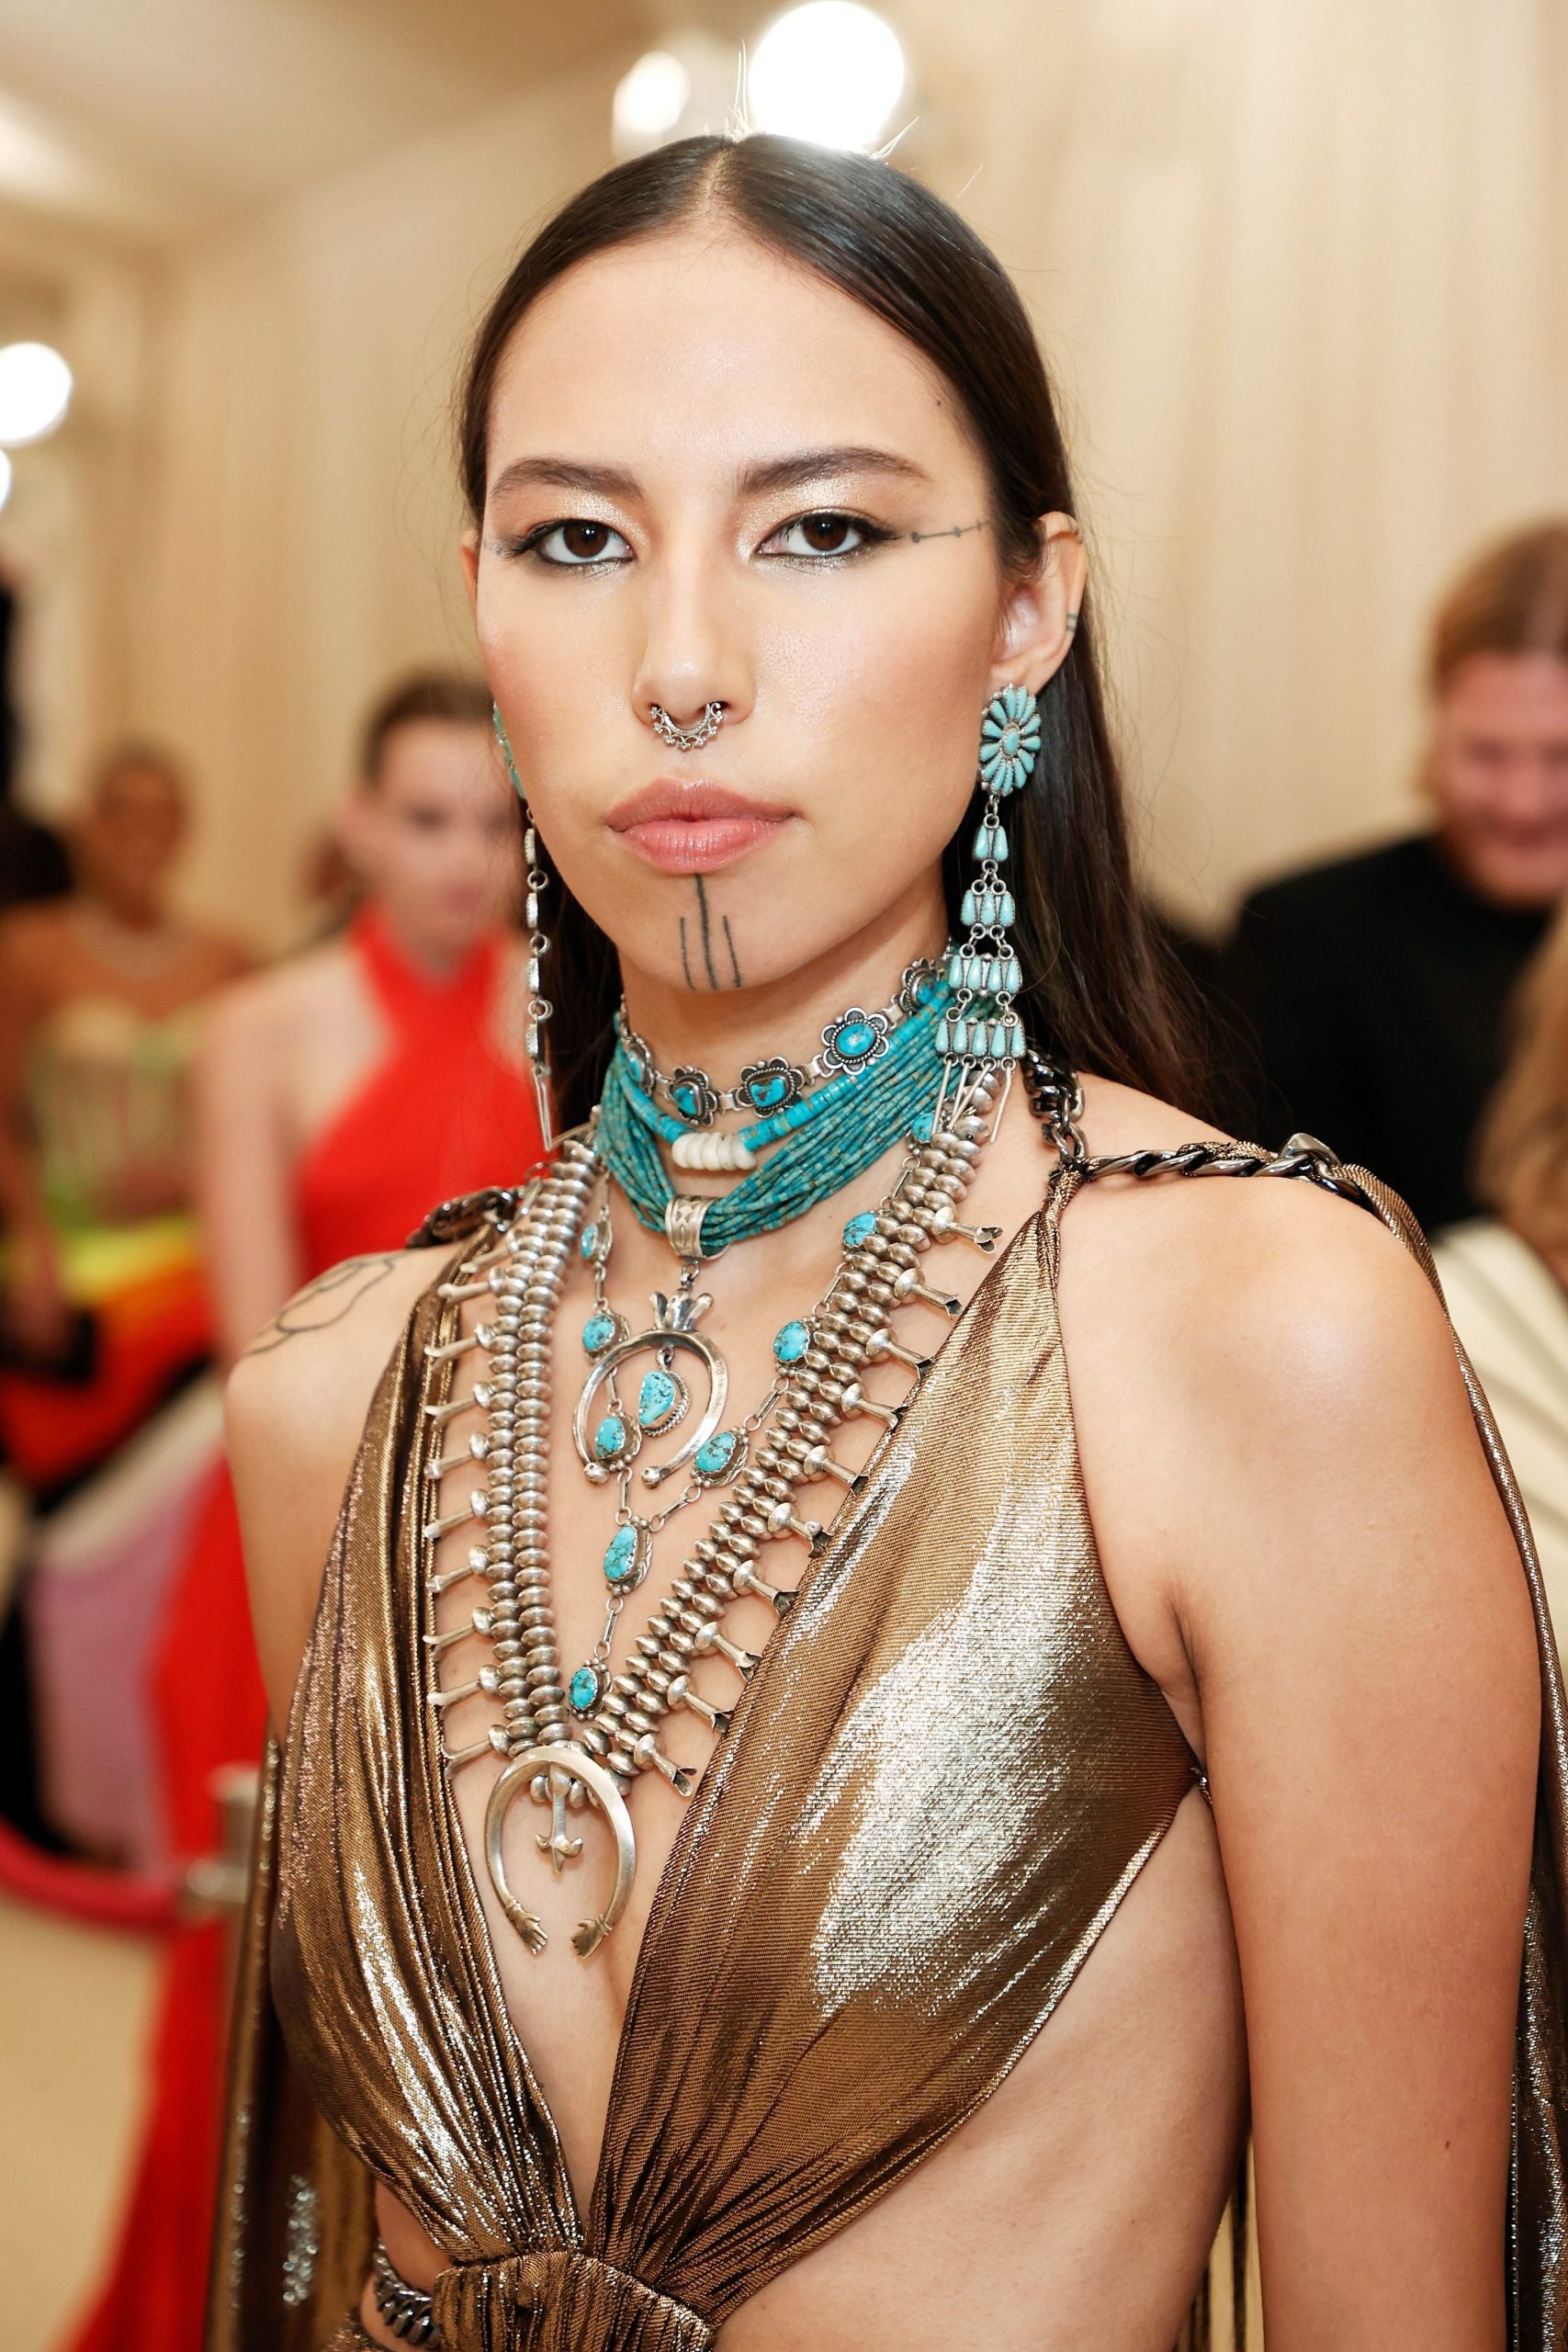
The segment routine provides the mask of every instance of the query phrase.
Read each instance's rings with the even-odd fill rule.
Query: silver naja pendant
[[[616,1874],[610,1898],[602,1913],[580,1923],[573,1936],[574,1950],[586,1958],[604,1940],[624,1913],[636,1873],[635,1833],[622,1791],[613,1773],[582,1748],[568,1744],[535,1746],[513,1756],[498,1778],[488,1800],[484,1826],[484,1849],[491,1879],[505,1917],[533,1951],[542,1951],[548,1939],[542,1921],[515,1897],[507,1880],[502,1847],[505,1819],[518,1795],[542,1776],[547,1781],[552,1825],[550,1832],[536,1839],[558,1871],[581,1853],[582,1840],[570,1838],[567,1826],[569,1799],[575,1783],[604,1818],[615,1839]]]
[[[578,1398],[572,1423],[573,1442],[589,1478],[601,1484],[639,1451],[644,1435],[660,1435],[686,1418],[687,1392],[671,1367],[673,1355],[683,1352],[699,1360],[708,1376],[708,1399],[676,1451],[660,1464],[642,1468],[642,1483],[652,1488],[692,1462],[720,1429],[728,1396],[728,1374],[725,1360],[714,1343],[692,1327],[712,1304],[710,1296],[653,1294],[654,1323],[649,1329],[623,1337],[597,1357]],[[595,1408],[617,1372],[640,1353],[655,1355],[658,1366],[644,1377],[636,1411],[630,1418],[621,1409],[607,1413],[592,1427]]]

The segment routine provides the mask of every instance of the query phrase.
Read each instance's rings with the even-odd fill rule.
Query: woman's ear
[[[1081,528],[1071,515],[1055,511],[1040,518],[1041,559],[1035,572],[1009,588],[1003,606],[998,645],[992,670],[993,692],[1013,684],[1038,694],[1065,661],[1072,644],[1087,581],[1087,558]]]
[[[459,556],[471,612],[477,612],[477,603],[479,548],[478,531],[471,527],[463,536],[460,544]]]

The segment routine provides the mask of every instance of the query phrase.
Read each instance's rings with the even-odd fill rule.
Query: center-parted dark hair
[[[606,172],[568,202],[525,248],[476,335],[460,403],[460,455],[464,488],[476,525],[483,526],[491,396],[507,342],[536,298],[567,271],[594,254],[699,219],[736,228],[775,254],[813,271],[888,322],[950,383],[987,469],[1000,566],[1014,577],[1033,572],[1042,557],[1036,517],[1075,509],[1067,461],[1039,350],[1018,293],[998,260],[959,216],[918,182],[887,164],[773,136],[680,140]],[[1041,695],[1042,752],[1031,784],[1007,806],[1017,949],[1025,978],[1020,1007],[1031,1042],[1069,1064],[1180,1102],[1191,1091],[1180,1020],[1133,885],[1123,801],[1086,606],[1069,655]],[[615,951],[550,870],[552,1044],[559,1125],[580,1123],[596,1102],[611,1045],[618,981]],[[956,933],[970,825],[964,824],[944,861],[951,929]]]

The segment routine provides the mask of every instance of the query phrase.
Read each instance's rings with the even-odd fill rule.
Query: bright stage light
[[[692,94],[692,80],[686,65],[667,51],[650,51],[639,58],[617,85],[612,105],[613,141],[617,153],[635,153],[673,132]]]
[[[9,496],[13,479],[12,462],[4,451],[0,449],[0,508],[4,507]]]
[[[42,438],[57,427],[66,413],[73,389],[72,372],[62,356],[49,345],[24,341],[0,347],[0,445],[17,446]]]
[[[749,117],[755,129],[841,148],[868,148],[885,130],[905,85],[906,67],[902,47],[889,24],[856,0],[807,0],[776,18],[762,35],[750,60],[747,76]]]

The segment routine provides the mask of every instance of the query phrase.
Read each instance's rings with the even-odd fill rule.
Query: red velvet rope
[[[174,1875],[152,1877],[109,1869],[42,1852],[6,1823],[0,1821],[0,1892],[83,1923],[128,1931],[160,1933],[173,1929],[180,1914],[180,1884]]]

